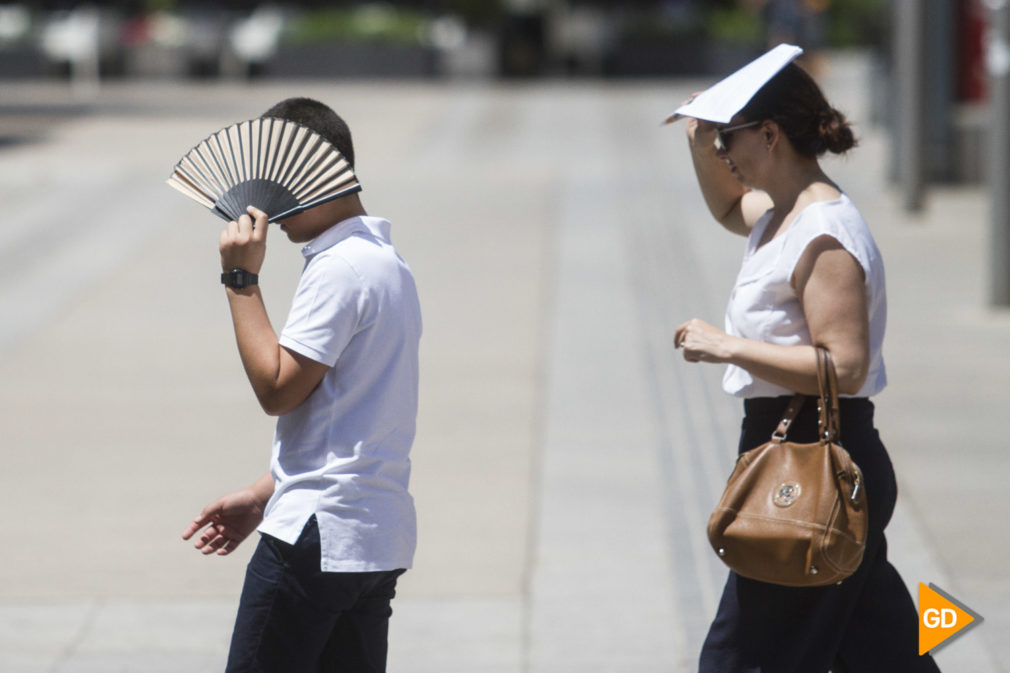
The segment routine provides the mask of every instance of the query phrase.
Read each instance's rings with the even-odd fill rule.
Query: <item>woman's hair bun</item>
[[[818,133],[823,144],[824,149],[835,154],[842,154],[853,148],[857,143],[850,124],[843,113],[831,107],[823,116],[819,124]]]

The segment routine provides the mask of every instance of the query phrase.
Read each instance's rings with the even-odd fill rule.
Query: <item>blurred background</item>
[[[373,76],[428,77],[651,76],[723,72],[757,54],[768,42],[799,41],[813,48],[882,45],[887,41],[888,3],[883,0],[783,2],[779,0],[631,0],[619,3],[596,0],[403,0],[392,2],[310,2],[268,3],[149,0],[142,2],[29,2],[0,4],[0,75],[6,77],[217,78]]]
[[[103,82],[162,80],[205,81],[274,81],[286,79],[381,78],[447,82],[470,79],[647,78],[727,73],[778,42],[792,42],[807,48],[806,65],[816,74],[824,50],[859,49],[872,54],[875,80],[867,84],[882,93],[916,80],[916,96],[876,97],[871,121],[899,129],[911,125],[910,135],[896,136],[896,158],[902,143],[924,149],[920,181],[980,181],[984,161],[981,134],[989,94],[986,40],[998,31],[989,8],[1001,4],[979,0],[924,0],[916,3],[879,0],[629,0],[620,3],[597,0],[401,0],[394,2],[306,2],[270,3],[151,0],[131,2],[39,1],[0,4],[0,81],[35,80],[67,82],[81,103]]]
[[[1010,671],[1010,595],[1005,476],[1010,470],[1003,423],[1010,393],[1010,8],[1005,0],[423,0],[395,2],[0,2],[0,530],[0,673],[221,671],[250,543],[226,559],[204,559],[178,538],[186,523],[211,499],[251,482],[265,471],[273,426],[248,391],[216,273],[219,221],[163,184],[175,162],[199,140],[288,96],[309,95],[334,106],[353,128],[366,208],[393,221],[393,241],[415,271],[425,316],[420,407],[412,484],[421,523],[415,568],[401,580],[392,628],[390,670],[418,673],[690,673],[726,573],[707,545],[702,527],[732,465],[740,404],[721,393],[721,368],[687,366],[669,346],[674,325],[695,315],[718,325],[742,247],[713,224],[697,188],[680,125],[659,124],[682,100],[782,41],[804,46],[803,62],[854,125],[861,144],[850,156],[825,159],[826,170],[854,199],[873,229],[889,268],[888,389],[876,403],[903,494],[889,533],[892,557],[915,596],[916,582],[934,582],[984,615],[986,622],[943,653],[946,671]],[[285,314],[302,265],[298,251],[273,229],[261,286],[276,328]]]

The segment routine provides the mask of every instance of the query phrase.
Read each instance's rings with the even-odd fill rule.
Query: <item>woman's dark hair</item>
[[[796,64],[790,63],[764,85],[739,114],[746,120],[771,120],[777,123],[798,153],[806,157],[817,157],[829,151],[835,154],[843,154],[857,144],[850,125],[843,114],[831,106],[812,77]]]
[[[271,117],[289,120],[299,123],[318,133],[336,147],[344,156],[352,168],[354,167],[354,152],[350,129],[344,120],[325,104],[310,98],[297,97],[286,99],[276,104],[263,113],[262,117]]]

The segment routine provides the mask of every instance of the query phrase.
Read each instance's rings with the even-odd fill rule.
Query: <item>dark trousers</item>
[[[893,468],[873,423],[873,404],[867,399],[841,399],[839,440],[862,470],[868,500],[869,530],[864,558],[858,571],[839,585],[813,588],[784,587],[747,579],[730,572],[716,616],[702,649],[699,673],[853,673],[939,673],[930,655],[918,656],[918,614],[903,581],[887,559],[884,530],[893,513],[897,492]],[[752,449],[767,441],[780,420],[789,397],[746,400],[740,451]],[[808,399],[789,432],[790,441],[817,442],[816,400]]]
[[[383,673],[386,666],[388,623],[397,580],[403,570],[355,573],[325,573],[320,570],[320,543],[317,521],[312,516],[294,546],[263,534],[248,567],[233,634],[226,673]]]

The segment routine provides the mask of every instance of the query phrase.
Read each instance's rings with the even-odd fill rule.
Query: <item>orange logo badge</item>
[[[956,635],[962,634],[971,627],[983,621],[981,616],[933,584],[927,585],[919,583],[919,654],[922,655],[948,642]]]

